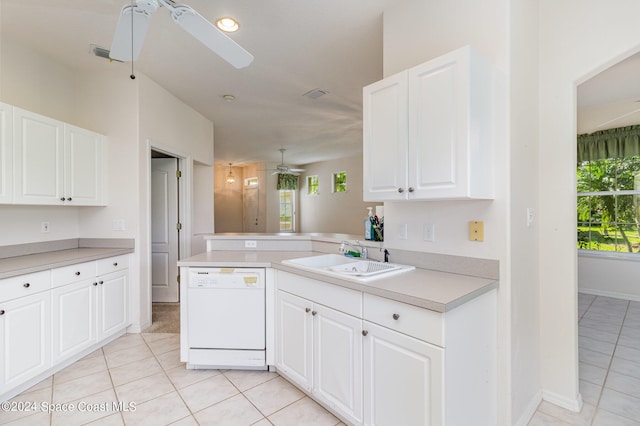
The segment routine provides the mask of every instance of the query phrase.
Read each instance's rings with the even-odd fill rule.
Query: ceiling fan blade
[[[303,172],[306,170],[304,169],[296,168],[293,168],[289,169],[289,171],[294,172]]]
[[[249,65],[254,59],[252,55],[230,38],[219,30],[212,24],[197,12],[190,7],[185,5],[175,5],[171,11],[171,18],[187,32],[236,68],[243,68]]]
[[[135,60],[138,58],[147,30],[149,26],[152,13],[156,10],[152,6],[142,7],[137,4],[135,5],[127,5],[123,7],[118,22],[110,51],[109,58],[124,62]]]

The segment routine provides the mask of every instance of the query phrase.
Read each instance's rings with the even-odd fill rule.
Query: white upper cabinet
[[[364,88],[363,118],[364,200],[371,201],[453,199],[493,199],[492,135],[493,73],[491,65],[470,47],[465,47],[384,79]]]
[[[0,103],[0,203],[9,203],[13,202],[13,146],[13,107],[9,105]]]
[[[14,137],[13,141],[14,155],[14,203],[19,204],[58,205],[74,205],[79,206],[104,205],[103,194],[103,136],[56,120],[14,107]]]

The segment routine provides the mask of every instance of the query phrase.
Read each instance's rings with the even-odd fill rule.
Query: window
[[[347,177],[346,172],[338,172],[333,174],[333,180],[332,178],[333,184],[333,192],[336,193],[341,193],[346,192],[347,186]]]
[[[295,194],[295,190],[279,190],[279,216],[280,214],[279,228],[281,232],[295,232],[294,223],[295,213],[294,208]]]
[[[244,185],[245,187],[249,187],[258,186],[259,184],[258,178],[256,177],[251,177],[253,178],[248,178],[244,180]]]
[[[317,175],[315,176],[308,176],[307,179],[307,193],[310,195],[317,195],[318,193],[318,177]]]
[[[582,249],[612,252],[640,252],[640,156],[626,156],[621,158],[605,158],[583,161],[578,164],[577,171],[577,216],[578,220],[577,239],[578,248]]]

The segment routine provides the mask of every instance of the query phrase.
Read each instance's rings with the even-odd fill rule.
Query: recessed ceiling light
[[[238,30],[239,28],[239,24],[234,18],[230,17],[222,17],[216,21],[216,24],[219,29],[226,32],[234,32]]]

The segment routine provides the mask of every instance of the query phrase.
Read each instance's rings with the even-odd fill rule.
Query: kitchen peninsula
[[[496,298],[498,261],[421,253],[390,249],[392,263],[416,265],[414,270],[362,282],[349,276],[338,277],[293,266],[287,260],[337,253],[342,241],[367,246],[371,258],[382,259],[381,242],[355,241],[357,236],[337,234],[218,234],[205,237],[208,251],[181,261],[181,359],[193,368],[222,368],[226,365],[206,365],[207,357],[200,348],[192,348],[189,341],[194,318],[188,316],[190,308],[190,269],[219,276],[255,269],[264,270],[265,336],[266,356],[264,368],[275,370],[349,424],[386,424],[392,419],[397,424],[496,424]],[[226,368],[243,368],[230,362]]]

